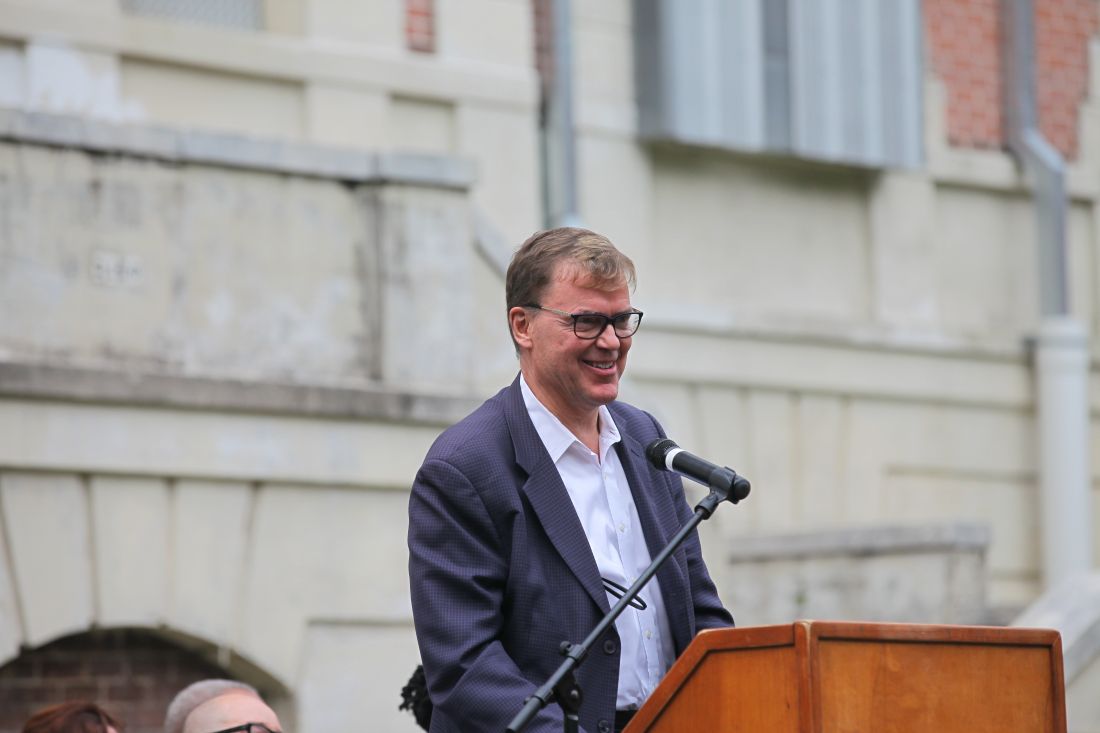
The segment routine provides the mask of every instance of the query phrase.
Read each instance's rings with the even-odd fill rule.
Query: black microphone
[[[735,504],[747,497],[751,489],[750,482],[728,467],[718,466],[683,450],[672,440],[665,438],[653,441],[646,447],[646,456],[657,469],[670,471],[698,482],[721,494],[723,500],[727,499]]]

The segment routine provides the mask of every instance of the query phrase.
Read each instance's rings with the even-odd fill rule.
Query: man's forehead
[[[594,290],[604,293],[612,293],[628,287],[627,278],[622,274],[610,279],[599,278],[586,270],[579,264],[571,261],[559,263],[549,284],[548,289],[558,285],[567,287],[571,286],[587,290]]]
[[[205,733],[206,729],[214,730],[250,722],[275,723],[274,714],[262,699],[249,691],[235,688],[204,702],[195,708],[186,718],[184,728],[185,733]]]

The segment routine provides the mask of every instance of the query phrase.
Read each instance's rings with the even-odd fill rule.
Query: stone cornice
[[[409,392],[369,385],[363,386],[298,384],[231,378],[217,378],[91,368],[0,362],[0,397],[212,411],[411,423],[444,426],[455,422],[477,406],[480,399]]]
[[[473,162],[461,158],[438,155],[403,153],[377,153],[336,147],[259,138],[242,134],[223,134],[136,124],[119,124],[78,117],[0,109],[0,141],[76,149],[93,153],[124,155],[179,164],[197,164],[335,180],[356,184],[400,184],[465,191],[475,180]]]

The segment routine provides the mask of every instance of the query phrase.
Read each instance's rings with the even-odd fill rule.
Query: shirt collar
[[[574,443],[588,450],[564,424],[539,401],[520,372],[520,387],[526,409],[536,430],[555,465]],[[604,404],[598,407],[600,455],[602,460],[611,446],[620,441],[621,437],[609,410]]]

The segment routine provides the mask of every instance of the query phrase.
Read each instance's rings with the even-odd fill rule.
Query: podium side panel
[[[1057,686],[1052,677],[1051,647],[1043,646],[950,643],[919,643],[880,640],[820,639],[813,684],[820,703],[820,733],[853,733],[861,730],[882,733],[1060,733],[1055,702]]]
[[[706,731],[710,733],[765,731],[772,733],[799,733],[799,685],[794,646],[714,649],[708,651],[676,693],[649,726],[637,729],[659,733],[683,733],[687,731]]]

